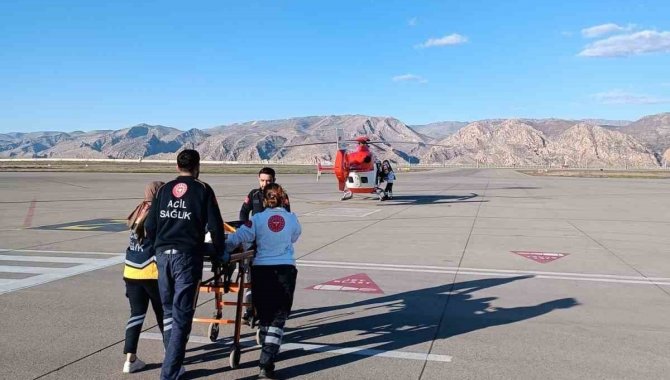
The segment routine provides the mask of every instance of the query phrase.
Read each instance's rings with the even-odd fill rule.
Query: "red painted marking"
[[[183,183],[178,183],[173,187],[172,192],[173,196],[177,197],[175,198],[180,198],[187,192],[188,188],[187,184]]]
[[[31,227],[34,214],[34,212],[36,205],[36,200],[34,197],[30,204],[25,218],[23,224],[23,228],[27,228]]]
[[[510,251],[516,254],[527,258],[542,264],[550,262],[559,259],[568,255],[567,253],[548,252],[526,251]]]
[[[309,290],[319,290],[336,291],[353,292],[372,293],[383,294],[383,292],[379,286],[365,273],[361,273],[333,280],[306,288]]]
[[[285,226],[285,222],[284,218],[280,215],[272,215],[268,220],[267,224],[269,229],[273,232],[277,233],[283,230]]]

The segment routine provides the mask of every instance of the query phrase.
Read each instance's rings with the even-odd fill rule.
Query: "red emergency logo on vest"
[[[285,226],[285,221],[283,217],[279,215],[272,215],[268,220],[268,227],[271,231],[275,232],[279,232],[282,231]]]
[[[172,192],[173,196],[177,198],[181,198],[187,191],[188,187],[185,183],[179,183],[173,187]]]

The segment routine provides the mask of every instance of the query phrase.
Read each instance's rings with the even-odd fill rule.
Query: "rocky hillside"
[[[663,113],[644,117],[620,129],[621,132],[631,135],[648,146],[660,156],[664,156],[670,159],[670,113]]]
[[[192,129],[185,132],[174,128],[142,124],[114,131],[12,133],[0,135],[0,157],[103,158],[141,158],[174,159],[175,153],[184,148],[197,148],[205,160],[242,161],[256,161],[266,160],[290,163],[313,163],[316,159],[332,161],[335,151],[335,128],[343,128],[346,139],[365,135],[378,142],[373,149],[380,158],[400,162],[423,163],[478,163],[496,165],[620,166],[651,167],[661,165],[663,153],[670,159],[670,113],[646,117],[628,125],[624,122],[613,122],[609,125],[597,126],[608,121],[579,122],[559,119],[496,119],[476,121],[459,128],[458,124],[432,124],[411,128],[395,118],[358,115],[301,117],[282,120],[258,121],[221,126],[205,130]],[[446,128],[451,132],[445,137],[433,138],[435,128]],[[286,148],[287,145],[332,142],[327,144]]]
[[[452,121],[446,121],[440,122],[427,124],[423,125],[412,125],[411,128],[420,133],[424,134],[433,138],[441,139],[453,134],[468,124],[468,122]]]
[[[422,157],[422,161],[452,163],[508,165],[513,166],[543,165],[562,166],[602,166],[606,167],[617,166],[654,167],[659,165],[656,155],[648,148],[631,136],[588,123],[579,123],[550,139],[547,135],[530,124],[519,120],[507,120],[497,123],[486,123],[478,122],[472,123],[440,142],[449,148],[433,147]]]

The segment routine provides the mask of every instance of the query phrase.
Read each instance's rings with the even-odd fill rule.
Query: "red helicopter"
[[[383,197],[383,191],[378,187],[380,179],[381,163],[374,155],[370,149],[371,144],[384,151],[384,149],[376,145],[381,143],[386,144],[392,143],[385,141],[371,141],[367,136],[362,136],[352,140],[344,140],[343,135],[343,130],[338,128],[336,131],[336,139],[337,149],[334,164],[325,166],[317,160],[317,181],[323,172],[333,172],[338,181],[339,190],[343,192],[341,200],[347,200],[352,198],[354,194],[375,194],[381,201]],[[298,144],[285,146],[284,148],[313,145],[330,144],[333,143],[321,143]],[[349,143],[357,143],[356,149],[348,153],[345,145]],[[404,144],[438,145],[412,142],[397,142]]]

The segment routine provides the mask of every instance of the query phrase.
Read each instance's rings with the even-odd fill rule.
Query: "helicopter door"
[[[356,189],[371,189],[375,187],[376,175],[376,170],[360,172],[350,172],[346,184],[347,188]]]

